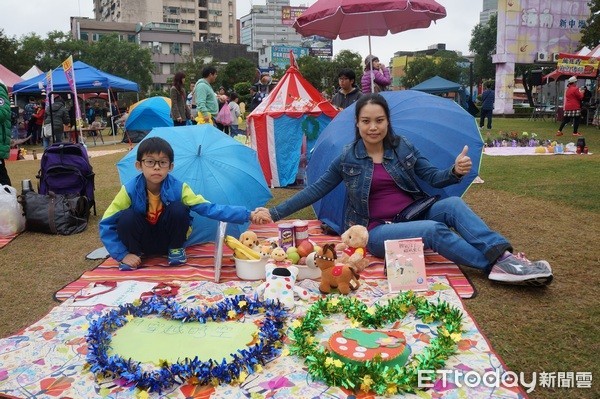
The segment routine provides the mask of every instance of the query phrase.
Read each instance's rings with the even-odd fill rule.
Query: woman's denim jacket
[[[368,155],[362,140],[358,140],[345,146],[341,154],[330,165],[327,171],[315,182],[284,202],[269,210],[274,221],[279,220],[299,210],[312,204],[323,197],[335,188],[340,182],[344,182],[348,199],[345,215],[345,230],[356,223],[367,227],[369,220],[369,195],[374,166],[372,159]],[[443,171],[433,165],[403,136],[399,136],[400,140],[397,148],[385,148],[382,165],[400,188],[416,198],[428,195],[420,187],[416,180],[417,176],[433,187],[441,188],[461,181],[452,172],[453,165]]]

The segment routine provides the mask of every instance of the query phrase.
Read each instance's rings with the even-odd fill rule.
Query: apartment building
[[[99,21],[112,22],[140,23],[144,25],[151,23],[177,24],[180,30],[188,30],[193,32],[193,40],[203,42],[237,43],[238,38],[236,18],[236,0],[94,0],[94,9],[95,19]]]

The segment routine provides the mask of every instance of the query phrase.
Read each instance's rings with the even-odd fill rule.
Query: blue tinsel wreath
[[[120,377],[140,388],[153,392],[160,392],[176,383],[182,383],[191,378],[199,385],[230,383],[237,380],[242,372],[252,374],[256,365],[263,365],[280,354],[281,346],[275,344],[282,341],[284,324],[287,314],[279,302],[256,300],[240,295],[235,297],[226,299],[204,310],[196,308],[191,309],[182,306],[173,300],[155,296],[143,301],[139,305],[127,304],[111,311],[91,323],[86,336],[88,351],[86,359],[92,372]],[[142,317],[155,314],[165,318],[187,322],[225,321],[234,319],[242,314],[257,314],[264,313],[265,317],[258,332],[258,342],[253,346],[231,355],[232,361],[199,360],[197,356],[193,359],[188,358],[173,364],[164,363],[160,368],[148,371],[143,370],[141,362],[123,358],[117,355],[108,356],[107,352],[110,346],[113,333],[128,322],[128,317]]]

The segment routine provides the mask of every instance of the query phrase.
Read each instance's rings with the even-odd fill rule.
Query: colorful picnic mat
[[[357,395],[345,389],[329,386],[309,376],[303,359],[290,354],[285,348],[281,355],[264,365],[261,371],[251,374],[240,385],[196,386],[184,381],[159,394],[151,393],[147,396],[121,378],[95,375],[85,366],[88,349],[85,338],[90,322],[114,307],[107,306],[119,303],[113,291],[94,297],[96,302],[85,306],[71,298],[54,308],[42,319],[15,335],[0,340],[0,396],[23,398],[58,397],[69,398],[168,398],[245,399],[286,398],[303,399],[326,398],[339,399],[362,398],[377,398],[370,394]],[[504,376],[508,370],[464,307],[462,301],[444,276],[428,276],[428,291],[417,293],[431,302],[445,301],[463,312],[462,333],[457,339],[457,352],[448,359],[444,368],[448,373],[439,373],[428,390],[402,396],[406,398],[488,398],[521,399],[527,396],[517,385],[499,378],[494,382],[474,384],[464,377],[494,373]],[[218,284],[210,281],[178,282],[177,302],[192,309],[213,305],[228,297],[243,295],[252,298],[260,281],[229,281]],[[384,328],[402,331],[414,357],[421,353],[438,333],[436,322],[428,323],[410,312],[404,319],[393,322]],[[383,305],[396,295],[388,293],[386,280],[365,280],[358,290],[350,294],[370,306]],[[309,293],[306,301],[296,300],[296,308],[288,315],[287,326],[306,313],[307,309],[321,296],[318,290],[318,281],[302,280],[297,284]],[[323,329],[314,336],[324,344],[334,332],[352,325],[350,320],[334,314],[323,320]],[[135,292],[138,281],[120,281],[116,286],[125,286],[124,292]],[[283,339],[283,345],[290,345],[291,337]],[[180,329],[178,333],[184,334],[188,330]],[[85,292],[94,288],[86,287]]]
[[[118,264],[114,259],[110,258],[91,271],[86,272],[78,279],[62,288],[55,294],[55,298],[60,301],[64,301],[92,282],[133,280],[156,282],[204,280],[214,281],[214,242],[192,246],[186,249],[188,260],[185,265],[174,267],[167,267],[168,263],[166,257],[156,257],[144,259],[144,267],[137,270],[126,272],[119,271]],[[461,297],[466,299],[471,298],[475,295],[475,289],[457,265],[433,251],[425,251],[426,270],[428,275],[445,275]],[[309,220],[309,239],[320,245],[327,242],[340,243],[340,237],[325,234],[321,228],[319,220]],[[385,279],[384,263],[383,259],[369,255],[369,265],[361,274],[362,279]],[[225,246],[222,263],[220,281],[230,281],[239,279],[236,274],[232,251]],[[256,233],[261,240],[278,236],[278,228],[276,223],[261,225],[252,225],[248,228]]]
[[[1,249],[8,244],[15,238],[19,235],[17,234],[12,234],[14,235],[4,236],[0,236],[0,249]]]

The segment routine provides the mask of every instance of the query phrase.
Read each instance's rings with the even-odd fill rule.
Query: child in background
[[[239,104],[239,97],[237,93],[233,92],[229,95],[230,100],[228,106],[229,106],[232,118],[232,123],[230,127],[230,137],[234,137],[238,134],[240,134],[239,129],[238,119],[241,115],[241,112]]]
[[[195,194],[187,183],[179,181],[168,173],[173,170],[174,152],[169,143],[162,138],[152,137],[142,141],[138,147],[135,166],[142,173],[123,185],[103,216],[99,226],[100,237],[111,257],[118,261],[120,270],[126,271],[135,269],[141,265],[143,255],[167,255],[169,267],[186,263],[187,259],[183,245],[188,235],[191,221],[190,210],[212,219],[241,224],[250,220],[254,223],[262,223],[268,220],[257,217],[255,211],[250,211],[242,206],[235,206],[212,204],[200,195]]]

